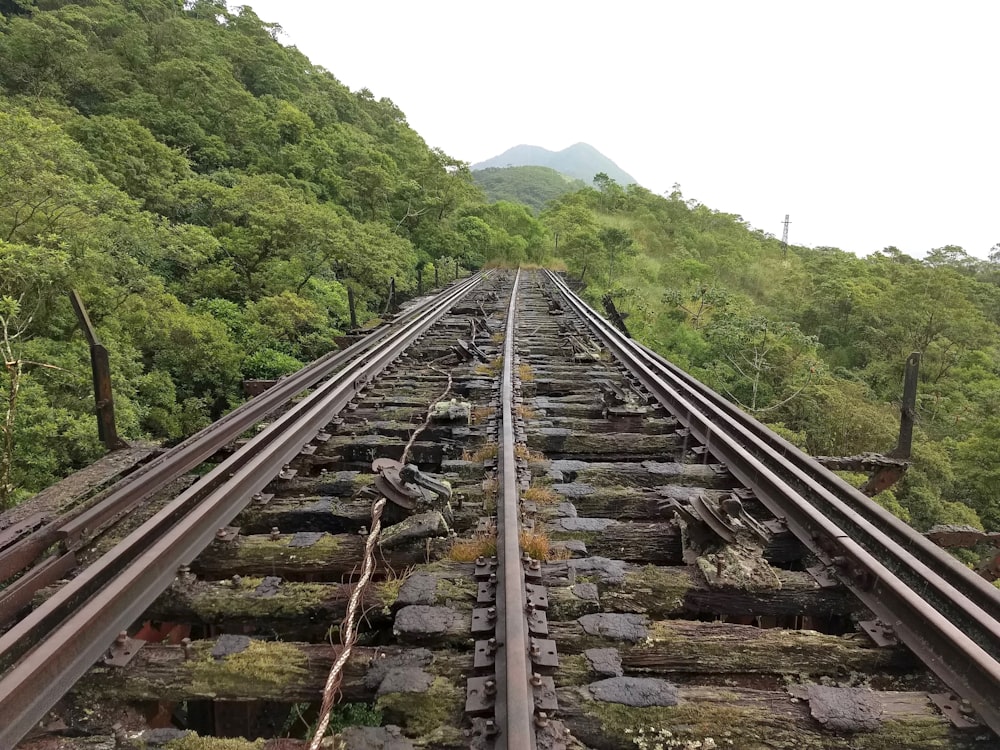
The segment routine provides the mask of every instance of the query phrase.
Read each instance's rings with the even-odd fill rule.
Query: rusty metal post
[[[108,350],[102,345],[90,320],[82,299],[74,289],[70,293],[70,299],[78,320],[90,347],[95,403],[99,437],[109,451],[127,447],[129,446],[117,436]]]
[[[422,266],[417,266],[417,276],[418,296],[422,296],[423,294],[422,270]]]
[[[899,434],[897,445],[889,455],[894,458],[909,458],[911,454],[914,421],[915,417],[916,398],[918,383],[919,365],[921,356],[920,352],[913,352],[907,358],[904,371],[904,382]]]
[[[350,321],[351,331],[357,330],[358,327],[356,310],[355,294],[352,285],[347,285],[348,302],[349,306]]]

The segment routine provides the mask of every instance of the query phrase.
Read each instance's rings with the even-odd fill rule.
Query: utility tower
[[[787,213],[783,222],[784,228],[782,238],[782,245],[783,257],[787,256],[788,242],[788,227],[790,223],[789,216]]]

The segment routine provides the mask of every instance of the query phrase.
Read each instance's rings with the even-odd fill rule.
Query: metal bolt
[[[496,607],[491,607],[487,609],[487,616],[489,620],[495,620],[497,617],[497,611]]]
[[[358,529],[358,535],[363,536],[367,536],[368,534],[368,530],[366,526],[363,526]]]
[[[476,565],[479,566],[483,566],[486,564],[486,560],[484,556],[481,555],[476,558]]]
[[[272,527],[270,534],[270,540],[274,541],[279,539],[281,535],[280,531],[278,527]]]
[[[497,692],[496,684],[495,680],[490,680],[486,681],[484,685],[485,693],[488,695],[493,695]]]
[[[489,577],[489,582],[492,583],[496,584],[498,580],[497,574],[495,573],[491,573]]]
[[[182,639],[181,644],[185,659],[186,660],[191,659],[193,650],[191,637],[186,637]]]
[[[542,678],[540,674],[536,673],[532,673],[530,680],[530,684],[535,687],[538,687],[542,685]]]
[[[217,531],[215,535],[216,539],[224,539],[227,535],[226,529],[221,527]]]
[[[540,653],[540,647],[536,642],[532,642],[529,651],[532,656],[538,656]]]
[[[536,726],[541,727],[546,727],[549,723],[548,715],[544,712],[538,712],[535,717],[535,722]]]
[[[496,638],[490,638],[487,642],[487,653],[491,654],[496,652],[498,646]]]
[[[124,646],[127,642],[128,638],[128,633],[124,630],[120,631],[116,638],[116,644],[120,646]]]
[[[532,570],[541,570],[541,562],[538,560],[532,560],[529,564],[529,568]]]
[[[527,552],[523,552],[525,553],[522,553],[521,560],[524,562],[530,562],[532,558],[531,557]]]
[[[181,578],[186,578],[191,574],[190,566],[186,565],[181,565],[178,570],[178,573]]]
[[[259,503],[263,501],[263,494],[259,492],[255,493],[252,497],[252,501],[256,503]]]
[[[236,574],[232,576],[232,582],[233,586],[239,586],[242,580],[241,576],[237,574]]]
[[[487,736],[493,736],[499,733],[499,729],[494,719],[487,719],[485,722],[485,732]]]

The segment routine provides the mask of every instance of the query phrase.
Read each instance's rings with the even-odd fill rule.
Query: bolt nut
[[[540,648],[538,644],[532,641],[529,651],[532,656],[536,656],[540,654]]]
[[[486,563],[486,558],[481,555],[476,558],[476,565],[479,566],[484,566]]]
[[[484,685],[485,693],[488,695],[492,695],[496,694],[497,690],[496,684],[495,680],[491,680],[486,681]]]
[[[496,607],[489,607],[487,610],[487,615],[488,619],[493,620],[497,619],[497,611]]]
[[[542,679],[541,675],[537,673],[533,673],[530,678],[530,684],[534,687],[538,687],[542,685]]]
[[[272,527],[270,534],[270,540],[274,541],[279,539],[281,535],[280,531],[278,527]]]
[[[487,736],[494,736],[499,734],[499,729],[494,719],[487,719],[484,724],[485,728],[485,732]]]
[[[238,574],[234,574],[232,577],[232,583],[235,587],[240,585],[242,581],[242,577]]]
[[[541,727],[546,727],[549,723],[548,715],[544,712],[538,712],[534,719],[536,726]]]
[[[491,573],[489,577],[489,582],[495,584],[498,582],[498,578],[496,573]]]
[[[498,646],[497,639],[495,638],[488,639],[486,648],[488,653],[496,653]]]
[[[223,539],[228,535],[225,528],[220,527],[217,531],[215,535],[216,539]]]
[[[541,570],[541,562],[538,560],[532,560],[529,564],[529,568],[532,570]]]
[[[119,632],[116,638],[116,644],[122,646],[126,644],[128,639],[128,635],[127,631],[123,630]]]

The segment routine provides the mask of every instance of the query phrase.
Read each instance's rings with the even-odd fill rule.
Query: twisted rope
[[[375,548],[378,543],[381,530],[381,518],[386,502],[384,497],[377,500],[372,507],[372,516],[371,530],[366,539],[361,575],[350,597],[345,617],[342,622],[341,637],[343,649],[331,666],[324,688],[319,721],[309,746],[309,750],[318,750],[329,725],[330,714],[337,701],[343,670],[357,641],[357,617],[362,597],[370,582],[375,569]],[[435,404],[445,398],[452,388],[453,380],[451,373],[440,370],[432,366],[431,370],[447,376],[448,382],[446,389],[429,407],[424,423],[414,432],[403,451],[401,462],[405,464],[409,453],[417,438],[430,424]]]

